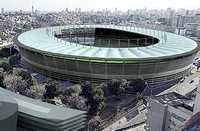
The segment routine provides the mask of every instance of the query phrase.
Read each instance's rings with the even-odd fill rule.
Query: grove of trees
[[[7,89],[20,94],[36,99],[40,99],[47,102],[55,104],[55,99],[60,99],[63,104],[67,107],[88,111],[99,111],[103,109],[106,105],[106,98],[113,95],[117,98],[121,98],[121,94],[126,92],[127,87],[131,88],[135,93],[135,94],[140,93],[140,95],[147,86],[147,84],[142,78],[138,78],[132,81],[128,81],[124,79],[116,80],[118,79],[113,79],[106,83],[102,83],[98,84],[89,82],[87,81],[81,84],[76,84],[72,86],[65,90],[61,90],[61,83],[57,81],[52,81],[48,83],[42,84],[38,84],[36,78],[32,77],[29,71],[25,69],[14,66],[19,62],[21,58],[17,51],[13,50],[9,48],[4,49],[0,50],[0,86]]]

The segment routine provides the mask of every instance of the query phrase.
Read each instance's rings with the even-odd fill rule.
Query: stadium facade
[[[140,77],[144,78],[151,84],[159,83],[179,79],[183,77],[189,73],[191,66],[196,55],[199,50],[199,45],[194,41],[185,37],[170,33],[152,29],[127,26],[105,25],[70,25],[66,26],[49,27],[36,29],[20,34],[14,38],[14,43],[18,46],[24,62],[26,66],[35,71],[53,78],[75,82],[93,81],[94,82],[105,82],[111,79],[124,79],[131,80]]]

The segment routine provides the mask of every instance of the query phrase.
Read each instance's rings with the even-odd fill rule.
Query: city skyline
[[[35,0],[15,0],[15,4],[13,4],[13,0],[0,0],[0,8],[4,8],[6,12],[7,11],[17,11],[21,10],[26,11],[31,11],[33,5],[35,10],[44,11],[58,11],[65,10],[67,7],[69,10],[73,10],[81,8],[82,11],[95,10],[101,10],[105,9],[114,10],[116,9],[124,11],[128,10],[143,9],[145,8],[150,9],[166,9],[169,7],[173,9],[177,9],[184,8],[189,10],[194,9],[198,9],[199,7],[200,2],[197,0],[191,0],[187,2],[182,2],[181,0],[177,0],[172,2],[167,1],[169,0],[164,0],[160,1],[156,0],[147,1],[143,0],[138,1],[128,0],[108,0],[110,1],[105,0],[101,0],[101,2],[100,2],[96,0],[89,0],[85,1],[81,0],[59,0],[59,2],[54,0],[41,0],[43,1]]]

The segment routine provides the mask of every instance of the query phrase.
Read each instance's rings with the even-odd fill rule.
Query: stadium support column
[[[120,39],[118,39],[118,47],[120,50]]]
[[[110,38],[108,41],[108,47],[110,51]]]
[[[38,53],[36,51],[35,53],[37,60],[38,65],[39,64],[43,64],[39,61],[41,61],[39,58]],[[39,77],[43,83],[44,80],[44,77]],[[41,68],[41,73],[44,74],[44,70],[42,69]]]
[[[147,38],[145,38],[145,47],[146,49],[148,45],[147,44]]]
[[[100,44],[101,46],[100,42],[101,44],[101,39],[99,39],[99,44],[98,42],[99,48],[100,50]]]
[[[152,44],[154,44],[154,38],[152,36]]]
[[[66,70],[68,70],[68,68],[66,62],[66,58],[63,58],[64,65]],[[69,75],[67,75],[67,79],[70,80]]]
[[[76,65],[78,74],[78,78],[79,80],[77,81],[81,83],[81,79],[80,75],[79,66],[77,58],[76,59]]]
[[[122,74],[122,79],[124,79],[124,61],[123,59],[123,63]]]
[[[92,84],[93,82],[92,69],[91,60],[89,60],[90,72],[90,76]]]
[[[47,67],[48,69],[48,76],[52,77],[51,76],[50,69],[48,65],[47,58],[46,60],[46,55],[44,54],[43,56]]]
[[[169,66],[166,68],[168,68],[167,71],[170,71],[171,70],[170,67],[172,64],[174,58],[171,58]],[[168,75],[168,74],[167,73],[167,75]]]
[[[128,39],[128,50],[129,48],[130,44],[129,46],[130,43],[130,39]]]
[[[58,80],[60,80],[60,77],[58,69],[60,69],[58,67],[54,56],[51,57],[53,57],[53,61],[56,68],[57,76]]]
[[[143,61],[141,59],[140,63],[139,72],[139,78],[141,74],[141,70]]]
[[[157,61],[155,62],[157,62],[155,67],[153,76],[152,80],[152,84],[153,82],[154,84],[155,76],[159,62],[159,59],[157,59]]]
[[[108,81],[108,77],[107,74],[108,76],[107,71],[107,61],[105,59],[105,68],[106,80],[106,84]]]

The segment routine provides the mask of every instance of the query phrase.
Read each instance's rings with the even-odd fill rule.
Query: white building
[[[175,34],[176,34],[180,35],[185,36],[186,32],[186,28],[182,27],[177,27],[175,30]]]
[[[189,98],[173,92],[168,94],[157,96],[152,96],[147,98],[148,105],[147,108],[148,110],[146,123],[146,127],[145,127],[147,131],[168,131],[181,124],[190,118],[192,115],[194,100]]]
[[[185,23],[184,26],[186,29],[186,35],[196,36],[196,32],[198,25],[198,23]]]

